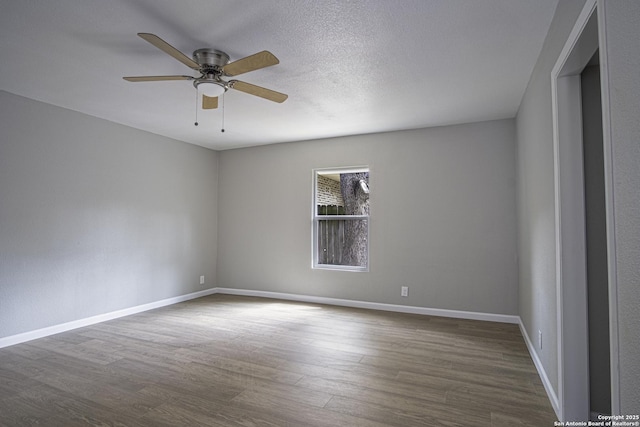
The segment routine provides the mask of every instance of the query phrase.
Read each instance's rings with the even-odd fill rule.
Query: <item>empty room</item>
[[[0,0],[0,426],[477,426],[640,425],[640,104],[640,2],[633,0],[167,0],[58,0],[49,2]]]

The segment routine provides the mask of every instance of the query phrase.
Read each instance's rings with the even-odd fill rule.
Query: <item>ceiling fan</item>
[[[285,94],[238,80],[224,80],[223,77],[230,76],[235,76],[259,69],[278,64],[279,60],[271,53],[266,50],[230,63],[230,57],[224,52],[210,48],[202,48],[193,52],[193,60],[156,35],[148,33],[138,33],[138,36],[176,59],[201,74],[199,77],[184,75],[142,76],[123,77],[123,79],[132,82],[145,82],[183,80],[192,80],[195,88],[203,94],[202,109],[214,109],[218,107],[218,96],[223,94],[229,89],[234,89],[275,102],[282,103],[289,97]]]

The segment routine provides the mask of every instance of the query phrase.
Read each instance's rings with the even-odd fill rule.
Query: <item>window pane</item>
[[[315,197],[318,215],[330,215],[334,214],[347,215],[369,215],[369,172],[365,170],[356,172],[318,172],[316,176],[316,193]]]
[[[317,229],[318,255],[317,264],[351,266],[367,268],[368,264],[368,220],[364,219],[358,220],[319,220]]]
[[[317,170],[315,175],[314,216],[321,216],[326,218],[314,218],[314,237],[315,241],[313,266],[317,267],[344,270],[368,271],[368,232],[369,200],[370,193],[369,186],[369,170],[365,167]],[[328,217],[335,216],[341,216],[334,219]]]

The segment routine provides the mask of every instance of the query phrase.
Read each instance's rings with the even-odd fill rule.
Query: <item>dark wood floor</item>
[[[47,426],[451,426],[551,426],[556,418],[516,325],[403,314],[235,296],[215,295],[0,349],[0,426],[42,425]]]

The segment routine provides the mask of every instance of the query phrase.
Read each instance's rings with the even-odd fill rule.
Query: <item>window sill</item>
[[[336,271],[357,272],[367,272],[369,271],[368,267],[348,266],[328,264],[316,264],[312,266],[312,269],[317,270],[331,270]]]

